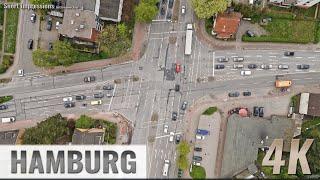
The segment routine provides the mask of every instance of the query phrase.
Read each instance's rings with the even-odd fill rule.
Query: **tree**
[[[85,115],[81,115],[79,119],[76,121],[75,126],[76,128],[80,128],[87,129],[94,128],[94,124],[95,122],[92,118]]]
[[[192,4],[194,8],[195,12],[199,18],[201,18],[206,19],[211,17],[215,14],[218,13],[223,12],[227,9],[228,1],[226,0],[192,0]]]
[[[139,4],[139,5],[135,7],[134,12],[135,12],[136,20],[139,22],[145,22],[147,23],[152,21],[157,14],[158,12],[158,8],[157,10],[156,4],[157,0],[142,0]]]
[[[186,141],[182,141],[178,146],[177,149],[178,147],[178,153],[179,151],[180,155],[182,155],[186,156],[190,151],[190,146]]]
[[[55,58],[58,62],[59,65],[68,66],[74,63],[75,59],[77,56],[78,52],[72,47],[70,43],[63,41],[57,41],[53,43],[53,48],[52,52]]]
[[[43,4],[48,5],[52,4],[52,0],[30,0],[30,3],[36,5],[38,5]]]
[[[107,25],[103,30],[100,35],[99,34],[98,40],[101,44],[101,45],[106,47],[109,48],[113,46],[118,40],[118,30],[116,26],[114,25]]]
[[[178,167],[183,170],[189,169],[188,168],[188,161],[185,155],[180,155],[178,158]]]
[[[192,173],[191,171],[190,176],[194,179],[205,179],[206,177],[206,173],[205,169],[201,166],[193,166],[192,169]]]

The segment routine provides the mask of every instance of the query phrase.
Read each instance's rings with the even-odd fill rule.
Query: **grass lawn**
[[[318,117],[316,118],[304,121],[302,125],[302,132],[303,132],[308,128],[312,128],[320,125],[320,118]]]
[[[13,99],[13,96],[4,96],[0,97],[0,104],[7,102]]]
[[[190,176],[194,179],[205,179],[206,177],[206,172],[204,168],[200,166],[193,166],[192,169],[192,173],[191,171]]]
[[[0,50],[2,50],[2,46],[3,36],[3,32],[4,31],[0,30]]]
[[[0,4],[0,25],[3,25],[4,17],[4,8],[3,4]]]
[[[5,41],[4,48],[5,52],[11,53],[15,53],[16,40],[17,30],[18,21],[19,15],[19,9],[9,9],[11,10],[7,10],[7,17],[6,26],[5,37]]]
[[[205,110],[202,114],[205,115],[211,115],[217,111],[217,107],[209,107],[209,108]]]

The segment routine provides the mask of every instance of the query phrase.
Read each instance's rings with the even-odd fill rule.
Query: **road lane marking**
[[[118,84],[115,84],[112,96],[109,104],[109,108],[108,111],[112,110],[111,109],[112,102],[114,97],[117,85]]]
[[[307,57],[310,59],[311,59],[316,57]]]
[[[256,57],[262,57],[262,55],[256,55]]]
[[[302,57],[294,57],[298,59],[304,58]]]

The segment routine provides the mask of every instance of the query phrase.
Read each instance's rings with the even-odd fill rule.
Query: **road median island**
[[[0,99],[0,104],[10,101],[13,99],[13,96],[1,96]]]

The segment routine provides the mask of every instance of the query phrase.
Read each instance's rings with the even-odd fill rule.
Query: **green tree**
[[[63,41],[55,41],[53,45],[53,49],[52,51],[54,59],[58,61],[58,64],[65,66],[68,66],[74,63],[76,56],[77,58],[78,51],[77,51],[72,47],[70,43]]]
[[[194,10],[197,16],[200,18],[206,19],[211,17],[215,14],[218,13],[223,12],[227,9],[228,1],[226,0],[192,0],[192,4],[194,8]]]
[[[114,25],[107,25],[103,30],[100,35],[99,34],[98,41],[102,44],[100,45],[104,46],[108,48],[111,48],[118,40],[118,30],[116,26]]]
[[[180,155],[182,155],[186,156],[190,151],[190,146],[187,141],[183,141],[178,145],[177,149],[178,147],[178,153],[179,151]]]
[[[139,4],[139,5],[135,7],[134,12],[135,12],[136,20],[139,22],[145,22],[147,23],[152,21],[157,14],[158,12],[158,10],[155,4],[156,4],[157,0],[142,0]]]
[[[184,155],[179,155],[178,160],[178,167],[183,170],[189,169],[188,168],[188,161],[186,156]]]
[[[48,5],[52,4],[52,0],[30,0],[30,3],[36,5],[44,4],[48,4]]]
[[[85,115],[81,115],[79,119],[76,121],[75,126],[76,128],[80,128],[87,129],[94,128],[95,121],[92,118]]]
[[[192,169],[192,173],[191,171],[190,176],[194,179],[205,179],[206,177],[206,172],[204,168],[200,166],[193,166]]]

